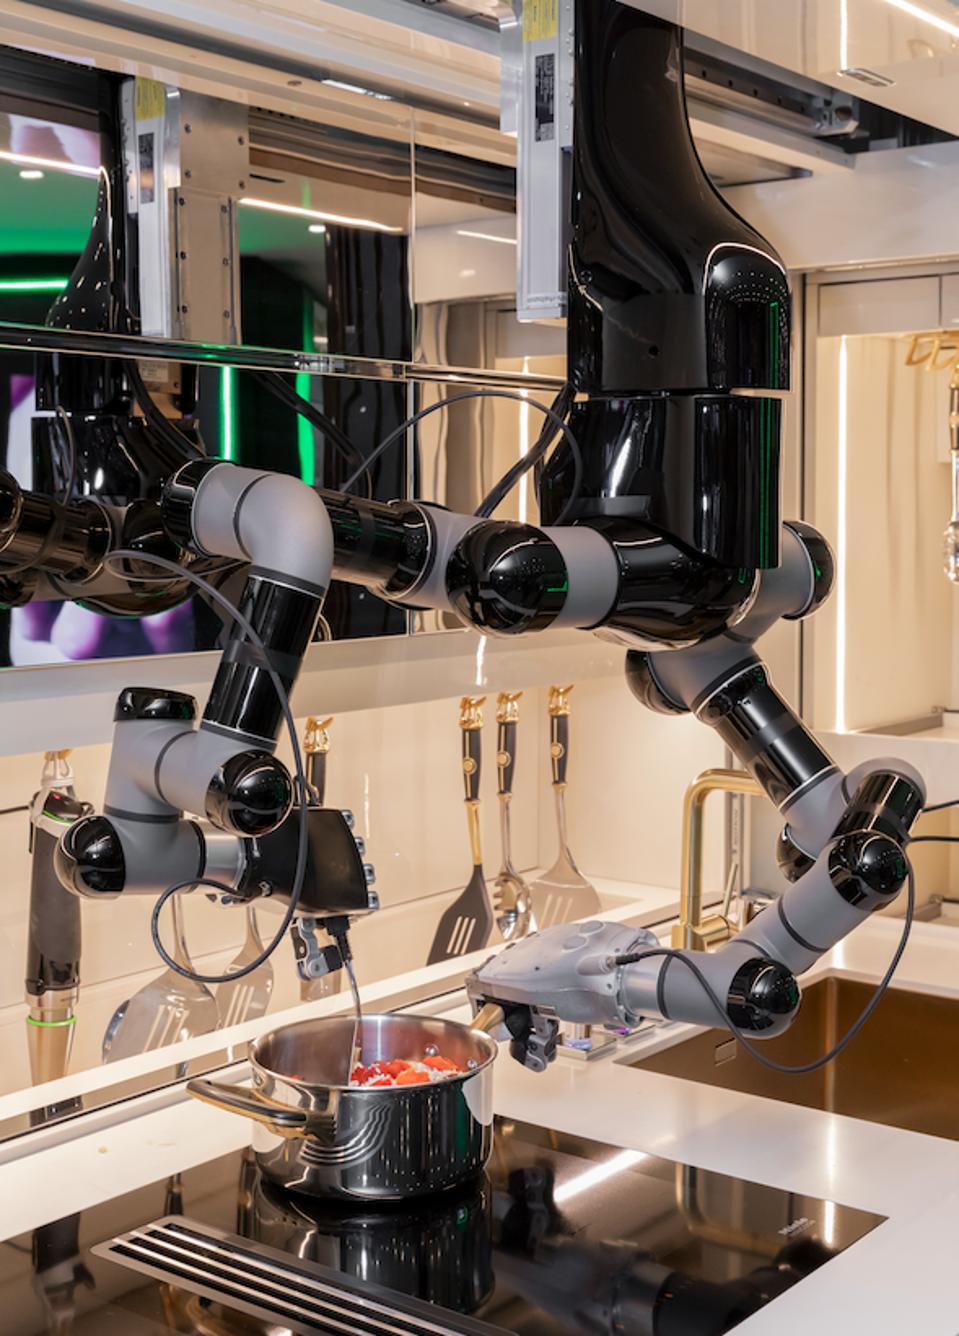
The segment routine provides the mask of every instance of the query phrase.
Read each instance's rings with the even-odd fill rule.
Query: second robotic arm
[[[644,703],[671,712],[690,710],[714,728],[767,792],[787,821],[780,840],[780,865],[793,884],[741,932],[714,953],[662,951],[649,933],[600,922],[555,928],[511,945],[469,977],[467,987],[476,1006],[495,1001],[506,1011],[515,1056],[537,1071],[552,1057],[559,1020],[620,1026],[653,1016],[713,1026],[724,1021],[758,1037],[773,1037],[791,1024],[801,1000],[795,979],[874,911],[891,903],[904,886],[908,871],[904,848],[926,798],[922,779],[907,763],[887,759],[868,761],[845,776],[772,686],[751,642],[782,616],[800,617],[815,608],[828,591],[832,558],[816,532],[795,524],[786,528],[782,566],[764,573],[754,605],[733,629],[688,648],[667,653],[630,655],[629,684]]]

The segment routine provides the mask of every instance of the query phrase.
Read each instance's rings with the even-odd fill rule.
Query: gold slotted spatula
[[[538,931],[557,924],[585,919],[595,914],[602,908],[599,896],[592,884],[581,874],[568,847],[565,802],[569,745],[569,694],[574,687],[553,687],[549,691],[550,755],[559,844],[559,853],[553,866],[529,885],[533,916]]]
[[[465,955],[487,945],[496,919],[483,872],[480,829],[480,802],[482,706],[486,698],[463,697],[460,709],[460,726],[462,737],[462,767],[472,862],[472,874],[464,890],[442,915],[427,959],[428,964]]]

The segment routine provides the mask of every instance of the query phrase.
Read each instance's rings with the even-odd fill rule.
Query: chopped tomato
[[[451,1060],[438,1053],[431,1053],[420,1059],[404,1060],[400,1059],[388,1060],[378,1059],[368,1065],[357,1064],[351,1076],[351,1085],[358,1087],[381,1087],[397,1085],[418,1085],[464,1073],[464,1069]]]
[[[410,1062],[403,1062],[403,1058],[395,1058],[393,1062],[383,1062],[383,1069],[393,1077],[401,1077],[404,1071],[410,1071]]]
[[[420,1084],[428,1083],[430,1079],[428,1072],[420,1071],[413,1069],[408,1069],[398,1075],[395,1082],[397,1086],[419,1085]]]
[[[443,1072],[459,1072],[460,1068],[451,1060],[446,1058],[441,1055],[425,1056],[422,1060],[422,1064],[433,1070]]]

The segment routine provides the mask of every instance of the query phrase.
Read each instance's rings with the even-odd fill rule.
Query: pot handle
[[[209,1080],[196,1078],[187,1082],[187,1089],[193,1096],[218,1108],[247,1117],[266,1126],[278,1136],[294,1139],[307,1136],[308,1113],[304,1110],[291,1107],[269,1099],[252,1089]]]

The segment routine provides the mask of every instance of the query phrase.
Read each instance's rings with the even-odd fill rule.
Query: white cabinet
[[[935,276],[871,280],[823,284],[819,289],[818,332],[820,337],[893,333],[937,328],[940,323],[940,277]],[[955,315],[959,323],[959,288],[955,288]],[[958,276],[948,276],[952,282],[959,282]]]

